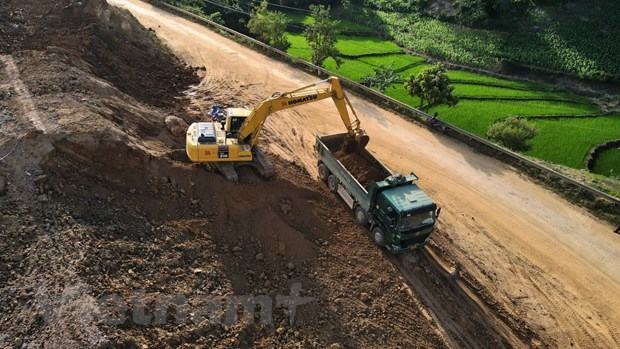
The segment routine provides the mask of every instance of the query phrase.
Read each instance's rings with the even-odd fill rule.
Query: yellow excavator
[[[236,182],[238,178],[236,168],[240,166],[252,166],[265,178],[273,177],[274,171],[272,165],[261,151],[258,146],[260,132],[268,116],[278,111],[296,107],[329,98],[333,100],[347,131],[347,137],[342,150],[349,152],[363,150],[369,142],[369,138],[360,127],[360,122],[357,115],[343,89],[340,80],[336,77],[329,78],[285,93],[275,93],[252,110],[241,108],[229,108],[213,114],[213,122],[198,122],[190,125],[186,134],[186,153],[191,162],[208,164],[214,166],[229,180]],[[349,113],[350,109],[353,119]]]

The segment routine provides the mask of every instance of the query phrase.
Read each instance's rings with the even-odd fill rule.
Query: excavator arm
[[[257,145],[260,132],[268,116],[275,112],[311,103],[331,97],[335,104],[342,120],[347,129],[351,140],[357,148],[364,148],[368,142],[368,137],[360,127],[360,122],[357,115],[343,89],[340,80],[336,76],[284,93],[277,93],[264,101],[250,113],[239,130],[238,137],[241,142],[253,146]],[[318,87],[320,84],[328,83],[329,87]],[[349,113],[349,109],[351,111],[352,119]]]

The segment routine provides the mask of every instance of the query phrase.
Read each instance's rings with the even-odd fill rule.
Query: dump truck
[[[354,213],[356,221],[361,225],[368,228],[369,237],[375,244],[395,253],[418,248],[424,245],[434,230],[441,209],[427,196],[417,184],[418,177],[413,173],[404,175],[394,173],[373,156],[368,150],[362,149],[354,153],[345,153],[341,151],[347,133],[324,136],[317,136],[315,146],[318,162],[319,177],[324,181],[332,192],[337,193]]]

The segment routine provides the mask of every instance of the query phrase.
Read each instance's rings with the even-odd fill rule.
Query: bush
[[[490,126],[487,132],[487,136],[488,138],[501,144],[512,150],[525,150],[529,148],[527,141],[533,138],[537,133],[536,128],[524,119],[516,117],[511,117],[498,122],[497,122]]]

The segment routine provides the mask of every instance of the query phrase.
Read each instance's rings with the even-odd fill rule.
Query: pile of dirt
[[[23,12],[23,27],[9,39],[8,55],[0,56],[0,174],[3,179],[0,198],[0,347],[119,348],[177,347],[192,348],[323,348],[446,347],[443,339],[390,262],[366,238],[343,204],[296,167],[275,159],[278,177],[270,182],[235,185],[202,168],[169,159],[168,154],[183,145],[183,138],[170,135],[163,122],[171,110],[183,110],[192,104],[176,97],[196,78],[128,15],[98,0],[41,2],[29,0],[3,2],[1,8],[14,16]],[[265,301],[259,309],[241,307],[235,302]]]
[[[95,75],[110,82],[121,91],[141,101],[158,106],[171,107],[175,105],[174,97],[178,96],[188,85],[198,82],[189,68],[180,69],[183,65],[156,37],[151,31],[143,27],[127,12],[117,10],[109,6],[105,0],[62,0],[50,2],[42,6],[39,0],[7,0],[0,7],[0,32],[7,34],[0,44],[1,51],[13,50],[45,50],[53,47],[66,53],[73,59],[83,59]]]
[[[385,179],[387,175],[381,168],[358,152],[347,152],[340,150],[335,153],[336,158],[341,162],[358,181],[361,184],[366,188],[372,183]]]

